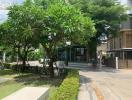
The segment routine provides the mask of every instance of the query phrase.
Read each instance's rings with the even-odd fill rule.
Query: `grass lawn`
[[[4,70],[0,70],[0,77],[7,78],[13,78],[19,75],[18,74],[18,73],[13,71],[13,70],[6,69]]]
[[[0,83],[0,91],[3,91],[1,92],[0,93],[0,100],[4,97],[5,97],[18,90],[24,87],[29,86],[44,87],[42,86],[50,87],[50,92],[51,92],[57,88],[58,86],[59,88],[59,86],[63,80],[63,78],[61,77],[57,77],[50,79],[52,78],[46,77],[41,78],[39,75],[30,73],[19,74],[11,70],[0,70],[0,78],[11,78],[13,79],[3,83]]]
[[[24,87],[24,85],[20,83],[18,83],[14,81],[6,81],[8,82],[1,83],[0,86],[0,91],[1,91],[0,95],[0,99],[1,99],[6,96],[14,92],[23,87]]]

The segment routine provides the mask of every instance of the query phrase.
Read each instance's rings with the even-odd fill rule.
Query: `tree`
[[[2,28],[2,34],[4,34],[3,38],[9,40],[6,42],[9,46],[11,44],[12,46],[18,50],[18,54],[21,59],[22,59],[23,63],[23,68],[24,70],[25,62],[27,57],[27,53],[30,52],[31,48],[36,46],[34,45],[41,43],[45,50],[47,56],[50,60],[49,64],[50,76],[53,77],[54,75],[53,63],[55,59],[55,52],[57,47],[61,44],[65,44],[66,41],[69,41],[77,43],[84,43],[86,39],[84,38],[90,39],[93,35],[94,37],[95,29],[94,24],[90,17],[86,17],[82,14],[80,10],[70,5],[64,5],[64,3],[60,2],[50,3],[46,8],[42,6],[31,3],[30,0],[25,4],[20,6],[14,6],[10,8],[9,17],[6,23],[3,24],[4,28]]]
[[[116,1],[118,0],[68,0],[68,3],[76,7],[76,8],[80,8],[83,14],[84,12],[85,16],[90,17],[91,17],[92,21],[93,19],[95,23],[95,27],[97,31],[95,36],[90,39],[92,41],[88,41],[87,44],[89,47],[91,58],[94,57],[96,58],[96,50],[97,46],[101,41],[100,42],[100,38],[104,33],[108,38],[111,34],[113,36],[117,35],[118,31],[119,33],[120,28],[121,27],[119,27],[122,21],[126,20],[127,15],[126,15],[125,11],[126,13],[127,8],[121,5]]]
[[[41,15],[43,10],[41,8],[34,6],[36,5],[31,5],[29,1],[22,5],[15,5],[11,7],[8,15],[8,19],[3,25],[2,23],[0,30],[1,28],[2,39],[5,44],[10,47],[14,49],[14,51],[17,51],[19,57],[23,64],[22,71],[26,70],[25,69],[26,64],[27,56],[30,51],[34,50],[34,48],[38,46],[39,43],[37,39],[35,32],[34,34],[35,27],[35,23],[41,19],[42,19],[42,16],[39,15]]]
[[[50,76],[52,77],[54,76],[53,63],[54,61],[56,48],[61,44],[65,44],[66,41],[69,41],[78,43],[82,43],[86,40],[84,38],[86,35],[88,40],[90,38],[95,35],[94,34],[95,30],[93,21],[88,17],[85,17],[81,12],[79,9],[77,9],[70,5],[65,5],[61,3],[56,3],[48,6],[44,11],[45,13],[43,18],[43,22],[38,23],[35,25],[39,27],[39,30],[37,31],[40,42],[43,46],[47,55],[47,56],[50,60],[49,65],[50,72]]]

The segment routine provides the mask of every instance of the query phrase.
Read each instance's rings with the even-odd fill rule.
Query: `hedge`
[[[3,63],[4,67],[4,68],[11,69],[11,64],[7,63]]]
[[[60,86],[56,91],[51,97],[50,100],[76,100],[77,98],[79,87],[79,72],[76,70],[72,70],[68,72],[68,74]]]

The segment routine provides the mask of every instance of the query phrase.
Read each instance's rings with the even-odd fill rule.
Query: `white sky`
[[[8,10],[6,10],[7,7],[14,4],[20,4],[25,0],[0,0],[0,23],[6,20],[7,18]]]

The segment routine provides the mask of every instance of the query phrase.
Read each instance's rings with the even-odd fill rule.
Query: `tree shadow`
[[[80,85],[83,84],[91,83],[92,82],[91,78],[85,77],[87,76],[80,75]]]
[[[15,81],[20,82],[18,83],[23,83],[23,85],[30,86],[56,86],[54,87],[59,86],[60,86],[60,85],[62,82],[64,78],[65,77],[57,77],[51,78],[47,76],[48,77],[44,76],[46,77],[41,77],[37,74],[29,74],[27,75],[22,75],[15,77]]]
[[[15,75],[17,73],[15,71],[8,69],[4,69],[6,70],[0,70],[0,76],[11,75]]]
[[[6,69],[4,70],[0,70],[0,76],[10,76],[8,77],[13,76],[13,80],[19,83],[21,83],[26,86],[56,86],[54,87],[59,86],[60,86],[60,85],[62,82],[64,78],[63,74],[62,76],[58,76],[57,78],[57,76],[53,78],[51,78],[47,75],[42,75],[44,76],[41,75],[40,77],[40,74],[28,73],[20,73],[16,71],[10,69]]]
[[[80,69],[81,71],[86,72],[104,72],[113,73],[117,73],[119,72],[115,69],[110,67],[106,67],[98,68],[100,67],[93,68],[95,67],[90,67],[88,68]]]

